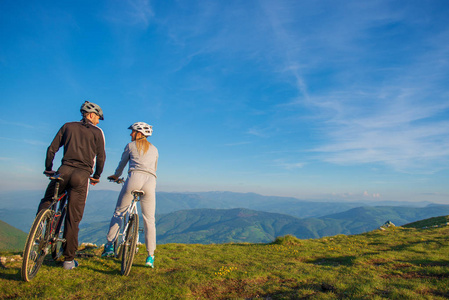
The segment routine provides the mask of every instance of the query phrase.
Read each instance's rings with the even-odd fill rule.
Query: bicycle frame
[[[117,236],[118,244],[115,250],[117,252],[115,253],[116,257],[119,255],[118,250],[125,241],[126,236],[125,236],[129,226],[129,221],[130,217],[134,215],[138,217],[137,204],[138,201],[140,201],[139,196],[135,195],[134,193],[134,197],[126,212],[124,217],[122,221],[122,225]],[[139,235],[137,235],[137,245],[139,242]],[[127,224],[124,227],[123,229],[123,224]]]
[[[121,267],[121,275],[127,276],[130,272],[135,254],[138,252],[139,234],[141,231],[139,227],[139,217],[136,203],[140,201],[140,197],[146,193],[140,190],[133,190],[132,193],[133,197],[132,201],[127,208],[124,216],[121,221],[120,227],[114,242],[114,251],[115,257],[122,256]],[[119,183],[124,183],[123,178],[108,178],[112,181]]]
[[[67,203],[67,192],[66,192],[58,198],[58,208],[59,209],[55,210],[53,221],[51,224],[51,229],[52,239],[50,240],[52,256],[53,260],[57,260],[61,257],[63,250],[62,245],[67,241],[64,237],[64,230],[61,230],[63,227],[64,220],[66,216],[67,208],[66,209]],[[56,203],[53,207],[56,209]]]
[[[54,193],[52,205],[51,203],[50,207],[54,212],[53,220],[51,224],[51,234],[55,233],[56,229],[60,229],[62,225],[62,222],[60,222],[60,217],[64,214],[63,218],[64,216],[65,218],[65,212],[67,201],[67,191],[64,191],[64,193],[58,196],[59,192],[59,187],[61,179],[58,174],[57,176],[50,177],[51,180],[56,180]],[[62,240],[55,236],[55,240],[51,241],[50,242],[50,243],[57,242],[58,240],[64,243],[66,239]],[[58,205],[59,202],[59,207]]]

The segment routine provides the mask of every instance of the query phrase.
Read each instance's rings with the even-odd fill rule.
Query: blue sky
[[[158,191],[218,191],[254,192],[266,195],[290,196],[311,200],[379,200],[430,201],[449,204],[449,17],[449,2],[445,1],[128,1],[6,1],[0,1],[0,95],[2,106],[0,117],[0,190],[44,189],[48,181],[42,174],[46,149],[62,123],[80,120],[79,108],[85,99],[100,104],[106,119],[99,124],[106,136],[107,158],[103,180],[95,189],[117,189],[104,179],[116,169],[123,148],[130,139],[127,127],[135,121],[144,121],[154,126],[154,133],[150,140],[159,148]]]

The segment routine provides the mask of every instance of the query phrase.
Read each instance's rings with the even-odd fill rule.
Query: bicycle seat
[[[133,190],[131,193],[134,195],[141,196],[145,194],[145,192],[141,190]]]
[[[58,175],[50,177],[49,179],[51,180],[55,180],[61,182],[62,182],[65,180],[61,177],[60,177],[59,173]]]

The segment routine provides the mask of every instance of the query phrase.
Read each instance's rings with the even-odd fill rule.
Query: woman
[[[114,175],[109,176],[108,179],[116,181],[122,173],[125,166],[129,161],[128,177],[119,195],[115,211],[111,220],[109,231],[107,235],[107,241],[102,256],[110,256],[114,254],[113,244],[118,235],[120,225],[127,208],[130,204],[133,198],[131,191],[136,190],[142,190],[145,192],[140,201],[144,225],[145,238],[145,242],[148,253],[146,261],[146,266],[154,268],[154,253],[156,246],[155,207],[155,198],[156,176],[158,157],[158,151],[156,147],[147,141],[147,137],[152,135],[153,130],[151,126],[143,122],[136,122],[127,129],[132,129],[131,136],[132,142],[126,146]]]

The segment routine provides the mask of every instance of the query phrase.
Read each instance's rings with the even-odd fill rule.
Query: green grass
[[[292,236],[277,238],[272,244],[222,244],[210,245],[188,244],[167,244],[158,246],[154,269],[145,268],[144,264],[146,256],[145,247],[141,245],[129,277],[120,276],[120,261],[116,259],[103,259],[98,256],[102,249],[85,251],[96,252],[96,256],[78,259],[81,267],[65,272],[60,265],[48,259],[34,280],[27,283],[20,281],[20,262],[8,262],[0,271],[0,298],[28,299],[32,298],[55,299],[62,297],[69,299],[106,299],[110,298],[137,299],[313,299],[443,299],[449,298],[449,227],[423,229],[392,227],[384,231],[378,230],[363,234],[350,236],[342,235],[320,239],[300,240]]]

